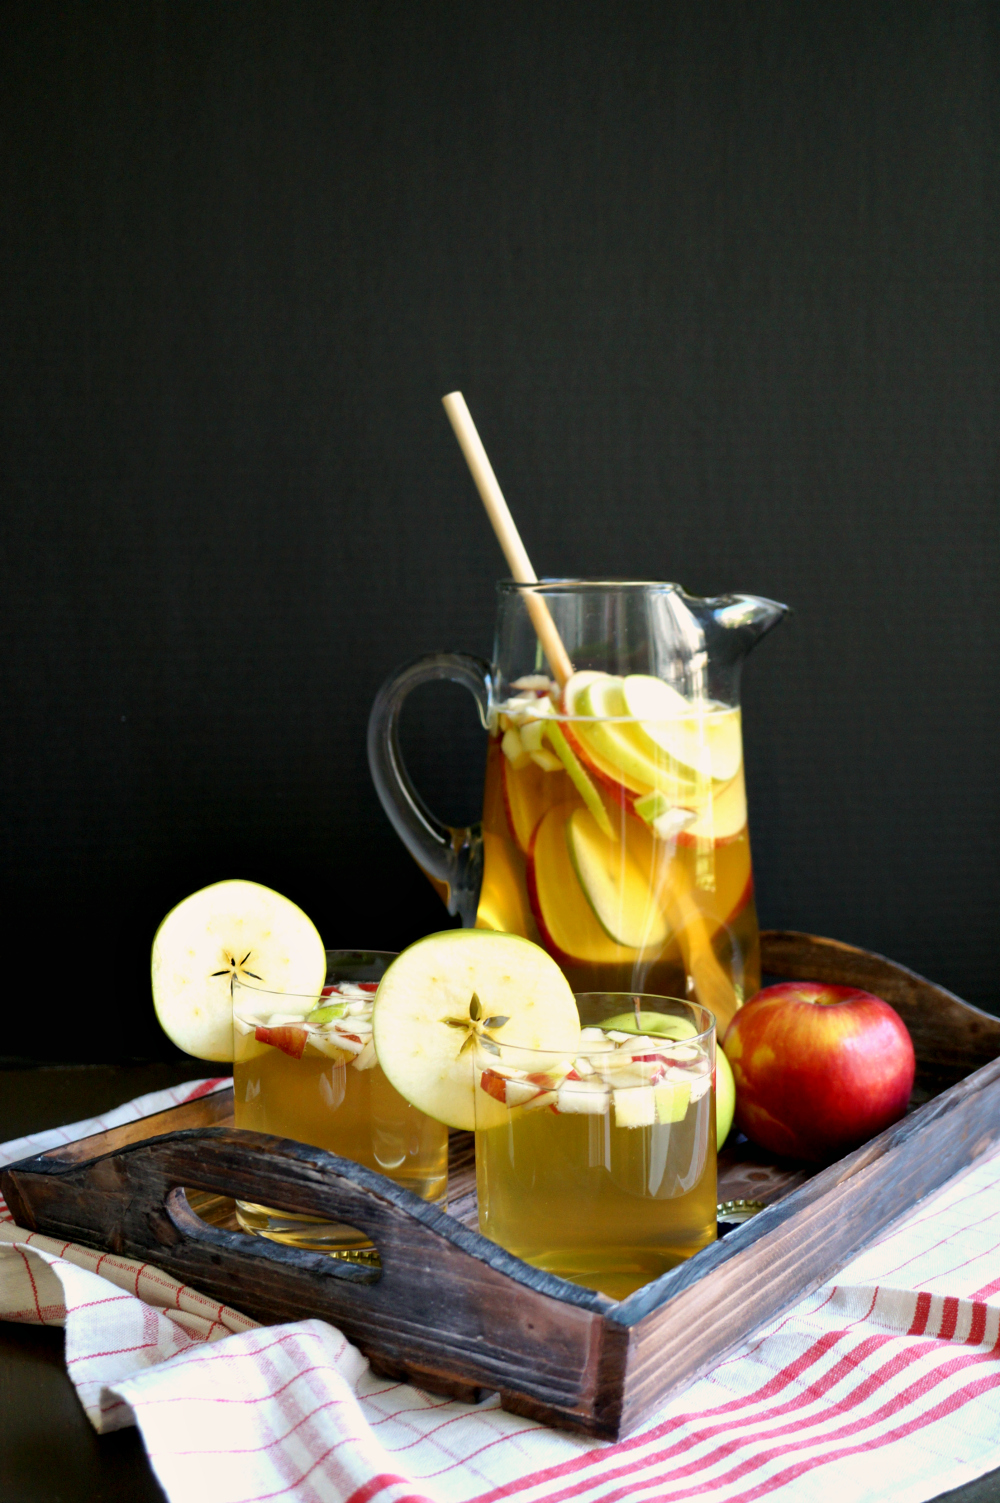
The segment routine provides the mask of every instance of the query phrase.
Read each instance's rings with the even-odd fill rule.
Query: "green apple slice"
[[[232,983],[236,980],[265,991],[307,998],[300,1009],[303,1017],[319,999],[326,975],[326,958],[322,938],[308,917],[296,904],[267,887],[250,881],[232,880],[216,883],[189,896],[168,913],[154,936],[151,966],[153,999],[158,1021],[176,1046],[198,1058],[214,1061],[233,1060]]]
[[[482,1129],[507,1120],[507,1108],[483,1091],[475,1096],[475,1056],[492,1045],[501,1061],[504,1048],[555,1051],[571,1057],[578,1052],[580,1025],[575,998],[561,970],[546,952],[525,938],[492,931],[469,929],[445,931],[418,940],[393,961],[380,982],[373,1013],[375,1047],[384,1073],[404,1098],[428,1115],[452,1127],[467,1130]]]
[[[584,692],[592,683],[609,677],[605,673],[594,670],[579,670],[573,674],[567,682],[563,691],[563,704],[567,714],[572,716],[587,713],[580,708],[579,702]]]
[[[590,708],[584,707],[584,695],[591,684],[607,679],[609,675],[592,670],[580,670],[570,678],[563,692],[563,705],[566,716],[565,727],[584,756],[588,766],[606,782],[619,785],[634,799],[650,792],[650,785],[634,774],[630,775],[604,755],[594,742]]]
[[[671,930],[651,890],[651,884],[623,842],[605,835],[588,810],[577,808],[566,822],[566,841],[571,861],[581,888],[601,927],[618,944],[639,950],[663,946]]]
[[[735,1084],[732,1070],[727,1057],[720,1046],[716,1051],[716,1103],[717,1147],[721,1148],[725,1142],[732,1127],[735,1105]]]
[[[644,790],[661,789],[675,802],[694,806],[703,800],[709,790],[706,780],[691,769],[680,764],[663,748],[646,736],[641,726],[631,717],[625,699],[622,679],[604,674],[585,686],[575,699],[580,712],[592,720],[578,722],[578,732],[604,759],[621,772],[630,784],[640,784]]]
[[[621,693],[626,712],[640,722],[643,733],[684,769],[689,769],[699,777],[726,783],[734,778],[742,762],[740,710],[713,704],[696,707],[670,685],[653,676],[636,674],[624,677]]]
[[[608,813],[600,794],[567,740],[562,730],[557,724],[550,722],[546,727],[547,738],[578,792],[603,833],[611,839],[613,833]]]

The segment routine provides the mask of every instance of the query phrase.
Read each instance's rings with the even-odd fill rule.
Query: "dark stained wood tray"
[[[223,1092],[11,1165],[0,1173],[0,1186],[19,1225],[155,1263],[178,1278],[268,1324],[315,1316],[334,1323],[366,1353],[376,1371],[465,1399],[498,1390],[505,1409],[607,1439],[627,1433],[758,1326],[829,1277],[837,1267],[1000,1137],[1000,1021],[898,965],[849,946],[803,934],[768,932],[761,937],[768,976],[854,984],[880,995],[899,1012],[913,1035],[918,1079],[908,1117],[855,1152],[824,1170],[776,1160],[742,1142],[720,1154],[719,1198],[760,1200],[767,1208],[686,1263],[619,1302],[529,1267],[476,1232],[472,1135],[457,1133],[452,1141],[450,1214],[429,1206],[382,1176],[317,1149],[232,1127],[232,1092]],[[232,1229],[233,1195],[361,1227],[379,1250],[380,1269],[289,1248]]]

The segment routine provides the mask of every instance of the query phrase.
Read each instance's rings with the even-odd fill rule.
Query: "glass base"
[[[237,1221],[243,1231],[295,1248],[325,1253],[330,1256],[369,1266],[381,1267],[381,1260],[372,1241],[356,1228],[305,1214],[291,1214],[255,1203],[237,1200],[235,1204]],[[446,1208],[446,1194],[431,1203]]]
[[[346,1257],[353,1261],[379,1264],[378,1255],[371,1241],[354,1227],[303,1214],[294,1215],[255,1203],[237,1200],[236,1217],[242,1230],[288,1246]]]

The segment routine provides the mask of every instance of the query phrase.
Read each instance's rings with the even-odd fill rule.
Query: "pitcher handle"
[[[466,828],[446,826],[427,808],[405,769],[399,742],[399,721],[405,700],[412,690],[428,681],[449,680],[467,687],[477,701],[481,721],[486,728],[491,681],[491,666],[478,657],[460,653],[429,654],[402,667],[383,684],[374,701],[368,724],[367,743],[370,772],[383,808],[401,840],[441,896],[450,914],[460,914],[463,927],[475,926],[483,868],[483,843],[480,823]]]

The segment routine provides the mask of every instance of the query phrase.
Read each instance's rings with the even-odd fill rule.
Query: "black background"
[[[676,579],[698,594],[743,589],[788,601],[796,611],[750,662],[744,696],[751,817],[762,922],[833,935],[889,954],[985,1006],[997,1005],[997,368],[998,8],[985,4],[411,3],[129,3],[5,7],[0,463],[3,477],[1,838],[5,873],[4,1054],[43,1058],[167,1057],[149,1005],[148,948],[158,919],[189,890],[236,874],[274,885],[307,908],[329,944],[396,947],[447,921],[436,897],[394,838],[370,787],[363,744],[367,711],[380,680],[401,661],[435,647],[489,652],[498,553],[438,400],[463,388],[539,573]],[[429,802],[454,821],[476,816],[484,738],[460,690],[439,689],[412,704],[406,741]]]

